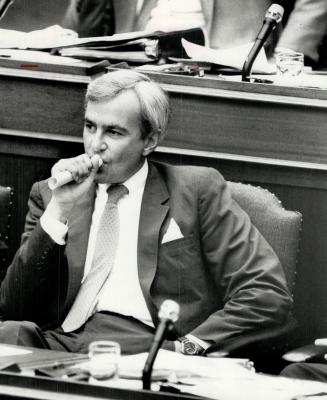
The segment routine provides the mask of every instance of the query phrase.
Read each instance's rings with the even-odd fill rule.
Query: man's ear
[[[144,141],[144,143],[143,156],[147,156],[152,152],[153,152],[156,147],[158,146],[160,138],[160,131],[158,130],[159,131],[154,131],[150,133]]]

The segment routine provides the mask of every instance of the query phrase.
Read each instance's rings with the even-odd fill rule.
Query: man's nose
[[[95,153],[100,152],[106,149],[106,147],[105,143],[103,139],[103,136],[101,132],[98,132],[93,136],[92,141],[92,148],[94,152]]]

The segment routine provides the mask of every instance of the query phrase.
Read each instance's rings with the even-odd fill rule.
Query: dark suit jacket
[[[282,268],[275,254],[265,240],[251,224],[249,218],[231,198],[230,192],[223,178],[216,170],[200,167],[151,164],[143,196],[139,227],[138,250],[138,265],[140,282],[145,299],[155,324],[157,323],[157,312],[163,300],[172,299],[178,302],[181,308],[179,321],[176,326],[178,336],[191,333],[202,339],[219,342],[247,331],[272,327],[282,323],[288,318],[291,304]],[[67,245],[57,245],[41,228],[39,219],[52,196],[45,180],[33,185],[29,201],[29,209],[21,245],[1,287],[1,308],[6,318],[31,320],[43,326],[57,326],[64,318],[78,292],[83,274],[89,231],[94,204],[95,186],[75,207],[68,221]],[[167,243],[160,244],[172,217],[176,220],[184,237]]]

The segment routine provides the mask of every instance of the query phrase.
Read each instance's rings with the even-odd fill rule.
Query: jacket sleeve
[[[221,176],[213,169],[199,181],[199,203],[201,247],[204,259],[218,292],[223,293],[223,308],[215,312],[190,333],[203,340],[218,343],[244,333],[264,328],[275,327],[283,323],[289,318],[292,301],[288,290],[284,273],[278,258],[273,250],[263,237],[252,224],[247,214],[233,201],[229,188]]]
[[[0,290],[0,301],[1,313],[5,319],[23,320],[27,320],[35,322],[41,326],[58,321],[60,305],[63,300],[65,289],[66,266],[64,258],[62,255],[65,246],[60,246],[53,241],[50,237],[42,228],[39,220],[44,211],[44,202],[39,189],[40,183],[36,183],[32,187],[28,203],[28,211],[25,222],[24,232],[21,240],[21,244],[8,270]]]
[[[278,42],[277,47],[288,48],[302,52],[313,60],[318,62],[318,49],[323,37],[327,32],[327,0],[297,0],[284,29]]]
[[[71,29],[77,32],[80,37],[106,36],[115,33],[115,27],[114,10],[108,10],[108,0],[71,0],[63,19],[63,27]]]

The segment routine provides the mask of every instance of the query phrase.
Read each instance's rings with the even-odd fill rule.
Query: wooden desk
[[[86,354],[74,354],[70,353],[17,346],[9,346],[15,349],[30,350],[30,354],[25,354],[13,356],[0,357],[0,399],[6,399],[11,398],[24,399],[57,400],[64,399],[68,400],[77,399],[103,399],[112,400],[116,399],[151,400],[172,400],[176,399],[185,400],[195,400],[194,396],[182,395],[178,394],[178,396],[170,393],[116,388],[112,388],[84,382],[79,382],[68,379],[58,379],[40,376],[31,376],[34,370],[43,364],[48,364],[54,362],[64,363],[68,360],[78,362],[85,360]],[[13,363],[21,368],[22,372],[10,372],[3,369],[3,368]]]
[[[137,390],[119,389],[93,385],[79,382],[73,382],[37,377],[18,376],[17,374],[0,372],[0,400],[16,399],[23,400],[31,399],[36,400],[91,400],[101,399],[112,400],[193,400],[202,398],[184,394],[175,394],[160,392]]]
[[[236,83],[212,79],[172,76],[153,73],[152,77],[163,85],[171,96],[172,114],[170,127],[167,137],[153,157],[158,160],[211,166],[220,170],[227,179],[252,183],[266,187],[278,195],[286,208],[300,211],[304,217],[294,310],[300,325],[298,342],[305,342],[327,334],[327,320],[320,317],[327,315],[327,248],[326,244],[327,232],[327,91],[314,89],[284,88],[260,84]],[[0,89],[3,101],[0,111],[0,184],[14,186],[16,205],[14,215],[15,224],[11,241],[12,252],[17,248],[27,208],[26,202],[31,184],[35,181],[49,176],[51,167],[56,159],[82,153],[83,102],[85,90],[89,78],[32,71],[11,70],[2,68],[0,72]]]

